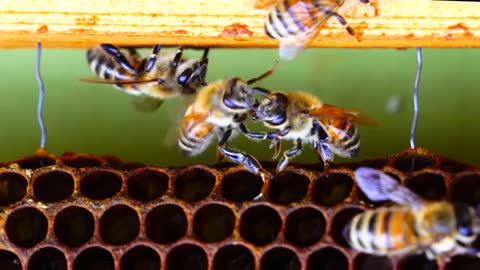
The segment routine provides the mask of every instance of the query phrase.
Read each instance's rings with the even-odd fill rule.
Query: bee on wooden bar
[[[375,121],[363,115],[360,111],[345,109],[326,104],[312,95],[304,92],[281,93],[264,90],[265,98],[262,102],[254,105],[253,112],[253,120],[263,122],[266,127],[277,130],[277,132],[269,133],[258,133],[249,131],[243,124],[239,127],[248,137],[258,139],[271,139],[270,148],[275,148],[274,160],[280,155],[282,139],[295,142],[295,147],[284,152],[277,166],[277,172],[285,169],[290,159],[300,153],[305,143],[313,144],[313,148],[319,159],[323,160],[326,168],[327,162],[333,160],[333,155],[350,158],[358,155],[360,148],[360,142],[359,133],[355,124],[375,124]]]
[[[103,44],[87,50],[87,57],[88,63],[91,69],[99,78],[83,78],[82,81],[98,83],[103,83],[112,84],[117,88],[131,95],[139,97],[133,101],[133,105],[140,111],[155,111],[163,102],[166,99],[183,95],[190,95],[195,93],[197,89],[206,84],[204,80],[206,75],[208,62],[208,49],[205,49],[202,59],[199,61],[182,57],[183,51],[183,46],[175,53],[163,54],[159,54],[161,46],[157,45],[153,48],[153,52],[149,56],[141,57],[134,48],[127,48],[128,54],[124,54],[120,49],[111,44]]]
[[[362,252],[378,255],[401,256],[417,252],[425,252],[428,258],[432,260],[438,258],[447,260],[457,254],[469,253],[480,255],[471,245],[480,232],[480,218],[474,208],[463,203],[452,203],[445,201],[426,201],[399,183],[388,175],[378,170],[363,167],[356,170],[355,175],[357,184],[370,200],[375,201],[391,200],[400,206],[385,207],[367,211],[356,216],[352,220],[345,228],[345,236],[352,248]]]
[[[265,24],[265,31],[267,35],[280,41],[280,47],[279,52],[280,58],[289,60],[295,57],[315,38],[321,27],[329,18],[333,16],[345,27],[349,34],[355,35],[353,28],[349,26],[347,22],[342,16],[337,13],[338,9],[344,4],[345,0],[279,0],[269,14]],[[357,0],[366,4],[371,2],[368,0]]]

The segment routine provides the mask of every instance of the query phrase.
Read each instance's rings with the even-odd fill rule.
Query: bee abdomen
[[[210,142],[212,138],[213,134],[206,134],[204,137],[196,136],[195,132],[190,131],[182,128],[181,130],[180,137],[178,140],[178,145],[184,155],[189,156],[189,157],[198,155],[202,153],[206,149]]]
[[[128,72],[121,67],[115,60],[112,56],[108,55],[101,47],[95,47],[87,50],[87,59],[91,70],[99,77],[103,79],[112,80],[126,80],[131,79],[133,75]],[[115,86],[122,89],[127,87],[125,85],[115,84]],[[135,84],[130,86],[136,88]]]

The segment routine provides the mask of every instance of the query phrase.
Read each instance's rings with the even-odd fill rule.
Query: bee
[[[257,77],[246,81],[239,78],[231,78],[212,82],[200,89],[194,100],[188,108],[182,121],[178,143],[179,147],[186,156],[196,156],[203,152],[210,144],[213,138],[217,137],[219,141],[217,156],[220,160],[224,155],[235,162],[243,165],[250,171],[257,174],[262,174],[262,168],[259,162],[252,156],[226,148],[227,141],[242,122],[246,120],[253,106],[257,102],[253,94],[258,93],[265,95],[263,88],[251,87],[251,84],[264,78],[272,74],[276,64],[271,69]]]
[[[282,139],[295,142],[295,147],[284,152],[277,166],[277,172],[285,169],[290,159],[300,153],[305,143],[310,143],[319,159],[323,160],[326,168],[327,162],[333,160],[333,155],[350,158],[358,155],[360,148],[360,140],[358,131],[355,123],[374,125],[375,121],[363,115],[360,111],[345,109],[325,104],[313,95],[303,92],[282,93],[263,90],[265,99],[260,103],[256,103],[252,111],[254,121],[262,121],[266,127],[277,130],[277,132],[263,133],[251,132],[242,123],[239,127],[244,134],[253,139],[271,139],[270,148],[275,148],[274,159],[280,155]]]
[[[205,49],[202,59],[200,61],[183,58],[183,46],[176,53],[160,54],[161,45],[154,46],[153,51],[149,56],[141,57],[134,48],[127,48],[128,54],[124,54],[120,49],[111,44],[102,44],[87,50],[87,57],[88,63],[91,69],[99,78],[83,78],[82,81],[98,83],[102,83],[113,84],[115,88],[119,89],[130,95],[139,97],[133,101],[133,105],[140,111],[153,111],[159,108],[165,99],[185,95],[190,95],[195,93],[197,89],[205,85],[205,78],[207,70],[208,60],[208,49]]]
[[[384,207],[364,212],[355,216],[345,228],[344,234],[351,247],[359,251],[376,255],[402,256],[418,252],[424,252],[431,261],[437,258],[447,260],[454,255],[462,253],[471,253],[480,255],[471,245],[480,233],[480,218],[473,207],[463,203],[453,203],[445,201],[426,201],[399,183],[394,179],[381,171],[369,168],[361,167],[354,172],[357,184],[370,200],[375,201],[391,200],[400,205],[389,207]]]
[[[303,48],[313,40],[319,31],[321,27],[330,17],[334,16],[346,29],[350,35],[355,35],[353,28],[349,26],[347,22],[342,16],[337,13],[338,9],[344,4],[345,0],[282,0],[277,2],[268,15],[265,25],[265,33],[269,36],[280,41],[280,47],[279,52],[280,58],[290,60],[299,54]],[[371,2],[368,0],[357,0],[366,4]]]

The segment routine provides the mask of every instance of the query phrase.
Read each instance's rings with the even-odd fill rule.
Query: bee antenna
[[[275,70],[279,62],[279,59],[277,59],[274,63],[270,69],[258,76],[247,81],[247,84],[252,84],[265,78],[271,75]]]
[[[47,136],[46,128],[43,117],[43,111],[45,92],[45,88],[40,72],[40,66],[41,52],[42,48],[41,46],[41,42],[37,42],[37,48],[35,66],[35,74],[39,90],[39,95],[37,109],[37,118],[41,131],[41,135],[40,146],[41,148],[45,148],[46,144]]]

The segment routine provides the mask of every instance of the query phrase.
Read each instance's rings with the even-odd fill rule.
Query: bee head
[[[256,102],[256,100],[253,95],[255,90],[247,84],[242,80],[238,78],[233,78],[229,79],[225,90],[223,98],[223,102],[225,106],[232,110],[249,110],[253,107]]]
[[[472,238],[476,236],[476,235],[480,233],[480,218],[476,212],[474,208],[464,203],[455,203],[454,208],[456,220],[457,231],[459,235],[463,237]]]
[[[262,121],[267,122],[273,125],[280,125],[286,121],[286,112],[288,100],[287,96],[281,93],[272,93],[260,103],[257,102],[253,107],[253,120],[258,121]]]
[[[207,73],[208,58],[205,58],[204,60],[187,63],[186,61],[184,66],[178,68],[177,76],[177,83],[182,86],[183,89],[186,94],[191,94],[195,92],[198,87],[207,85],[205,81],[206,71]]]

